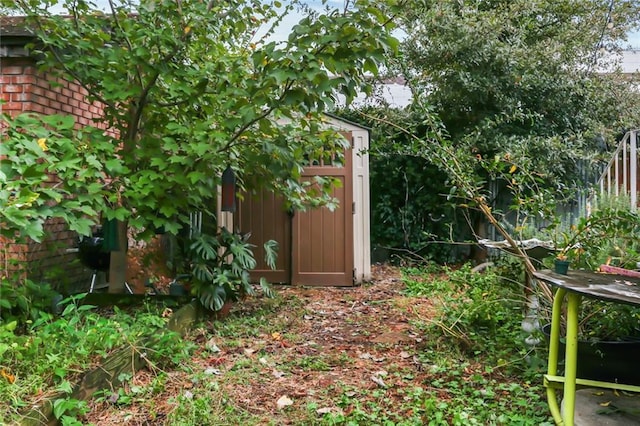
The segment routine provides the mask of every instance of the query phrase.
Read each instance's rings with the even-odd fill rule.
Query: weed
[[[415,324],[426,333],[426,347],[417,356],[421,363],[428,368],[433,378],[424,388],[431,387],[436,391],[427,391],[426,405],[428,424],[468,425],[473,424],[544,424],[549,421],[541,384],[532,384],[531,380],[539,381],[542,372],[533,368],[527,361],[533,355],[524,346],[520,327],[522,287],[511,279],[505,280],[491,270],[481,274],[472,272],[468,266],[456,270],[444,269],[446,275],[421,272],[415,269],[410,271],[413,275],[407,278],[407,293],[415,295],[437,294],[441,301],[437,316]]]
[[[81,304],[83,295],[75,295],[61,302],[62,309],[59,318],[40,310],[38,319],[26,321],[27,328],[22,333],[18,333],[17,322],[0,323],[0,368],[6,377],[0,379],[0,423],[11,423],[19,419],[19,410],[44,394],[62,392],[67,395],[71,393],[71,383],[75,382],[79,374],[103,359],[115,348],[128,345],[147,357],[149,365],[157,369],[170,367],[187,358],[192,345],[182,343],[175,334],[165,332],[166,319],[162,317],[158,308],[147,306],[134,317],[114,307],[112,316],[106,317],[95,312],[94,306]],[[73,424],[72,419],[83,413],[82,404],[65,397],[56,400],[53,411],[63,424]],[[150,335],[154,337],[146,346],[139,346],[139,340]],[[126,401],[124,393],[120,403]]]
[[[318,356],[305,356],[300,358],[295,361],[295,365],[302,369],[312,371],[330,371],[331,367],[322,357]]]

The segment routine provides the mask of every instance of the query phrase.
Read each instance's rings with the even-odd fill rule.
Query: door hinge
[[[356,201],[352,202],[352,214],[356,214],[356,202],[354,202]]]

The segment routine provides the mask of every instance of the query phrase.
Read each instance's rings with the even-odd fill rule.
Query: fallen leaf
[[[373,356],[369,353],[363,353],[359,355],[359,358],[362,359],[371,359],[372,357]]]
[[[334,411],[335,408],[331,407],[324,407],[317,409],[316,412],[318,414],[325,415],[323,414],[328,414]]]
[[[402,359],[406,359],[412,357],[410,356],[412,355],[405,351],[401,351],[399,355]]]
[[[210,351],[216,353],[220,352],[221,351],[219,347],[216,344],[214,339],[210,339],[206,344],[206,348]]]
[[[278,399],[276,403],[278,408],[281,409],[285,408],[285,407],[293,405],[293,402],[288,396],[284,395]]]
[[[611,401],[607,401],[607,402],[600,403],[599,405],[601,406],[606,407],[610,405]]]
[[[244,350],[244,354],[248,356],[249,356],[256,352],[256,349],[250,348],[245,348]]]
[[[210,368],[212,367],[205,369],[204,373],[208,375],[219,375],[221,374],[221,370],[214,368]]]
[[[371,380],[379,386],[383,388],[386,388],[387,386],[383,379],[374,375],[372,377],[371,375]]]
[[[273,369],[272,373],[275,378],[281,378],[285,376],[285,373],[281,371]]]
[[[0,371],[0,375],[4,378],[11,384],[13,384],[15,381],[15,375],[11,374],[7,372],[4,369]]]
[[[278,332],[275,332],[271,335],[273,339],[274,340],[278,341],[282,339],[282,335]]]

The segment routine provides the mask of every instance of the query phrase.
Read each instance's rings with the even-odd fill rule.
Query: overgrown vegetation
[[[415,296],[429,296],[438,299],[439,308],[435,317],[418,319],[418,323],[430,338],[426,350],[421,356],[435,363],[437,371],[444,377],[435,382],[460,398],[460,404],[441,404],[445,419],[454,419],[453,424],[542,424],[549,419],[540,379],[545,357],[545,347],[537,351],[523,344],[525,336],[521,327],[523,301],[522,282],[498,275],[494,268],[482,273],[473,272],[467,264],[458,269],[435,268],[437,273],[429,273],[423,269],[412,269],[404,271],[408,294]],[[467,381],[461,380],[462,372],[470,365],[481,365],[480,369]],[[510,401],[506,401],[498,395],[509,395]],[[494,408],[483,411],[481,406]]]
[[[479,275],[466,266],[455,270],[432,265],[404,270],[402,281],[396,280],[394,270],[381,270],[377,283],[355,289],[290,289],[274,299],[262,299],[237,307],[226,320],[200,323],[181,344],[168,334],[154,348],[142,348],[152,360],[147,369],[123,378],[122,385],[96,393],[91,401],[82,402],[59,397],[56,411],[66,424],[118,423],[154,421],[158,424],[280,424],[285,420],[291,424],[349,425],[356,424],[432,425],[507,424],[537,425],[550,424],[535,352],[523,349],[519,326],[519,285],[490,271]],[[7,402],[1,418],[4,423],[19,419],[18,410],[55,391],[69,391],[81,371],[100,360],[118,345],[134,345],[139,336],[158,332],[166,321],[161,312],[149,307],[138,314],[138,322],[122,311],[96,313],[92,307],[77,304],[78,300],[68,300],[59,319],[44,315],[21,336],[3,328],[0,389]]]
[[[406,33],[400,48],[402,55],[390,60],[391,75],[403,77],[412,91],[412,104],[403,111],[384,106],[361,109],[352,113],[352,118],[374,128],[372,144],[372,177],[381,195],[372,198],[372,211],[378,222],[373,225],[374,243],[416,250],[431,240],[450,241],[452,236],[459,241],[489,237],[486,215],[479,203],[491,208],[491,214],[516,238],[529,238],[524,231],[547,225],[565,207],[574,208],[577,198],[585,196],[602,163],[610,160],[608,149],[616,144],[622,129],[636,127],[639,107],[632,80],[616,73],[612,61],[624,44],[625,33],[638,27],[638,4],[629,0],[613,4],[607,1],[593,0],[582,2],[538,0],[534,1],[486,2],[449,0],[443,1],[410,2],[400,19],[400,26]],[[437,260],[437,249],[422,252]],[[404,166],[402,175],[395,171],[398,165]],[[406,218],[415,220],[407,226]],[[449,202],[457,208],[447,208]]]
[[[39,310],[37,318],[27,320],[25,326],[20,326],[16,319],[3,322],[0,326],[0,423],[11,424],[19,420],[25,409],[45,398],[55,397],[54,412],[59,419],[65,416],[75,417],[87,411],[87,403],[69,399],[75,384],[85,371],[106,359],[113,350],[125,346],[133,348],[136,353],[144,353],[149,369],[155,372],[174,367],[187,357],[192,347],[188,342],[184,342],[174,333],[165,331],[166,319],[162,307],[149,305],[136,311],[134,315],[114,307],[112,311],[97,311],[95,306],[82,304],[83,295],[76,295],[59,302],[60,316]],[[142,338],[153,334],[152,344],[145,346],[140,344]],[[74,424],[69,418],[64,424]]]

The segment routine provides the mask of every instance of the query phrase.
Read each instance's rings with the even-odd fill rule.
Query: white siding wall
[[[367,130],[352,130],[353,140],[353,188],[354,192],[353,199],[355,203],[354,226],[354,266],[356,270],[356,282],[371,280],[370,238],[370,197],[369,174],[369,155],[367,151],[369,147],[369,134]]]

